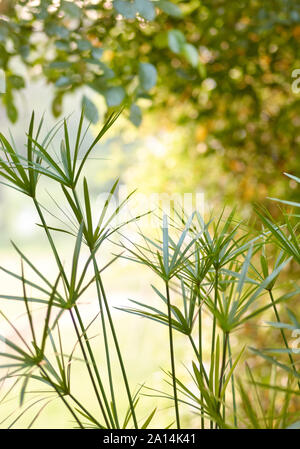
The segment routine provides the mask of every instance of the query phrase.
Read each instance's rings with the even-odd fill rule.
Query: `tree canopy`
[[[108,110],[125,105],[127,117],[136,126],[140,125],[145,114],[152,114],[161,126],[176,126],[182,130],[183,140],[181,156],[185,155],[193,161],[214,154],[220,155],[224,168],[243,178],[240,188],[243,196],[248,190],[249,199],[253,199],[261,189],[262,195],[266,195],[265,185],[272,183],[272,173],[287,171],[297,173],[300,167],[299,156],[300,95],[293,91],[293,71],[300,67],[299,47],[300,33],[300,4],[291,0],[274,0],[267,2],[256,0],[242,0],[229,3],[223,0],[171,0],[77,0],[73,1],[59,0],[3,0],[0,4],[0,66],[6,73],[7,92],[2,97],[9,119],[14,122],[19,116],[14,101],[14,92],[25,87],[25,80],[13,60],[20,60],[31,77],[43,77],[56,88],[51,107],[54,115],[59,116],[62,110],[63,97],[86,85],[105,98]],[[92,96],[82,95],[87,119],[98,122],[98,112]]]

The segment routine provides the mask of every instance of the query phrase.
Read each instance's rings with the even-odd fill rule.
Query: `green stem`
[[[76,421],[82,430],[84,427],[75,413],[72,408],[68,403],[64,397],[56,386],[51,380],[47,373],[42,367],[40,364],[39,367],[41,371],[47,379],[48,381],[57,393],[60,398],[64,403]]]
[[[57,251],[53,240],[47,225],[40,207],[38,202],[35,197],[33,199],[34,203],[37,211],[42,223],[44,228],[50,245],[53,253],[56,260],[57,265],[67,288],[69,288],[69,283],[67,278],[65,274],[65,270],[64,269]]]
[[[214,312],[213,317],[212,338],[211,354],[213,355],[214,353],[215,348],[216,330],[216,316]],[[215,276],[214,301],[214,310],[215,312],[217,308],[218,292],[218,271],[216,268]]]
[[[221,403],[221,394],[223,382],[224,374],[225,374],[226,358],[226,354],[228,338],[228,332],[225,332],[223,336],[223,351],[221,369],[219,383],[218,395],[218,399],[217,412],[220,413]],[[218,424],[216,422],[216,429],[218,428]]]
[[[215,349],[216,329],[216,314],[214,313],[213,316],[212,336],[211,351],[211,368]],[[215,272],[215,278],[214,297],[214,311],[215,312],[217,308],[218,292],[218,270],[216,267]],[[213,426],[213,421],[210,421],[210,427],[212,430]]]
[[[91,381],[102,413],[107,426],[109,427],[109,422],[106,415],[105,410],[96,385],[93,374],[90,367],[89,361],[86,354],[84,347],[82,343],[80,334],[78,330],[77,326],[73,313],[71,309],[69,309],[69,311],[73,325],[74,326],[77,337],[85,362]]]
[[[103,330],[103,336],[105,348],[107,367],[110,387],[112,402],[114,413],[115,421],[116,419],[117,428],[120,428],[118,417],[117,409],[114,392],[112,372],[110,360],[109,348],[106,327],[105,318],[103,308],[101,293],[98,282],[96,282],[97,293],[100,310],[102,328]],[[96,263],[95,265],[95,260],[93,257],[94,268],[95,272],[98,269]]]
[[[98,425],[99,428],[103,428],[103,427],[89,412],[74,396],[70,393],[69,392],[69,396],[82,410],[94,423]]]
[[[119,344],[115,330],[114,325],[110,311],[106,295],[95,256],[93,255],[94,268],[96,281],[100,288],[101,293],[104,303],[107,315],[115,346],[118,357],[119,362],[126,390],[131,411],[132,416],[135,428],[138,429],[138,425],[133,401],[131,394],[126,372]]]
[[[44,228],[50,245],[56,261],[60,272],[64,280],[66,286],[69,290],[69,283],[59,256],[56,247],[43,215],[42,211],[36,198],[32,198]],[[101,410],[103,410],[103,406],[97,388],[95,388],[95,384],[93,376],[90,369],[88,360],[86,360],[86,365],[90,375],[91,381],[93,385],[98,401]],[[102,394],[104,394],[104,399],[106,403],[106,407],[110,414],[110,409],[105,396],[105,392],[100,378],[98,370],[97,370],[96,374],[99,385],[101,389]],[[95,370],[96,365],[94,357],[92,361]],[[81,348],[84,352],[84,349],[80,339],[79,341]],[[106,423],[108,423],[106,415],[105,416],[105,412],[103,416]],[[89,354],[93,354],[89,344]],[[84,328],[81,320],[81,329],[85,329]],[[87,336],[84,341],[88,342]],[[114,427],[112,418],[111,423],[113,427]],[[76,327],[74,331],[78,334]],[[74,321],[72,320],[72,321],[74,325]]]
[[[220,398],[221,393],[222,389],[223,379],[225,371],[226,361],[226,354],[228,342],[229,333],[227,332],[226,331],[224,335],[223,348],[222,362],[221,369],[220,378],[219,382],[219,386],[218,397]]]
[[[127,393],[135,428],[138,428],[138,426],[135,414],[134,407],[123,361],[112,318],[110,312],[104,289],[97,264],[95,254],[93,254],[93,248],[92,244],[89,244],[89,248],[91,253],[93,262],[96,284],[98,300],[100,309],[101,321],[102,326],[105,349],[107,367],[114,414],[118,428],[119,426],[118,417],[116,404],[113,385],[113,381],[110,360],[107,334],[102,304],[102,297],[103,299],[108,319],[119,361]],[[81,217],[83,221],[83,217],[80,204],[75,187],[72,190],[73,196]]]
[[[229,334],[228,332],[225,332],[223,337],[223,350],[222,359],[220,376],[219,380],[218,399],[217,411],[219,412],[220,411],[221,403],[221,394],[223,382],[224,374],[225,374],[226,360],[226,354],[228,342],[228,338]],[[217,429],[217,425],[216,423],[216,427]]]
[[[199,370],[202,375],[203,356],[202,345],[202,314],[201,299],[199,291],[200,286],[198,284],[197,288],[198,298],[198,306],[199,310],[198,315],[198,329],[199,349],[199,359],[200,357],[199,364]],[[202,405],[201,407],[201,429],[205,429],[204,414],[204,409]],[[203,395],[201,392],[200,397],[201,405],[203,402]]]
[[[93,352],[87,336],[79,311],[76,305],[75,304],[74,309],[77,317],[82,333],[84,337],[87,348],[95,373],[102,395],[111,424],[112,427],[115,428],[114,420],[113,419],[106,395],[97,366]]]
[[[232,395],[233,406],[234,420],[234,424],[237,429],[238,424],[237,417],[237,408],[236,401],[235,386],[235,382],[234,375],[233,373],[231,377]],[[230,343],[230,339],[228,337],[228,353],[229,357],[230,369],[231,369],[233,364],[232,361],[232,355]]]
[[[208,387],[209,387],[209,380],[203,364],[201,359],[200,358],[198,350],[194,341],[191,335],[189,335],[189,339],[191,343],[194,350],[196,356],[199,362],[199,365],[201,365],[201,373],[203,374]]]
[[[109,323],[113,338],[119,361],[126,390],[132,415],[133,420],[136,430],[138,427],[134,406],[124,365],[118,341],[113,322],[110,311],[99,270],[95,256],[92,245],[89,245],[93,260],[95,277],[97,289],[98,299],[101,312],[102,310],[102,297],[103,299]],[[111,369],[110,363],[109,352],[106,330],[105,322],[102,318],[102,323],[106,354],[110,386],[115,417],[117,421],[117,411],[115,401]],[[73,196],[78,209],[80,212],[81,217],[83,220],[80,203],[75,188],[73,188],[72,191]],[[104,318],[104,314],[102,312],[100,316]]]
[[[174,397],[175,409],[177,428],[180,429],[180,423],[179,410],[177,392],[176,380],[175,363],[175,359],[174,352],[172,324],[170,295],[168,282],[167,280],[165,284],[166,286],[167,305],[168,309],[168,319],[169,337],[170,349],[171,367],[173,386]]]
[[[272,291],[270,290],[269,289],[269,294],[272,304],[275,315],[278,323],[282,322],[281,321],[280,318],[275,302]],[[280,330],[285,346],[288,350],[290,349],[285,334],[284,330],[281,327]],[[289,352],[288,355],[288,356],[292,366],[295,373],[298,374],[293,357],[292,356]],[[298,386],[300,390],[300,381],[298,381]]]

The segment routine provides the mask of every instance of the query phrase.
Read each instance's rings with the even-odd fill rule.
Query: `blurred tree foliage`
[[[136,126],[140,125],[146,103],[153,125],[167,129],[181,129],[181,147],[176,163],[184,167],[189,181],[187,185],[195,186],[204,155],[214,165],[212,155],[218,155],[224,169],[233,173],[239,182],[235,182],[236,195],[247,201],[264,197],[269,193],[275,176],[284,171],[299,173],[300,163],[299,153],[300,95],[293,91],[292,71],[300,67],[299,47],[300,35],[300,3],[293,0],[241,0],[228,3],[224,0],[189,0],[185,1],[167,0],[74,0],[1,0],[0,5],[0,67],[6,72],[7,92],[2,98],[11,121],[17,121],[18,112],[14,103],[14,92],[25,87],[25,77],[15,72],[13,60],[19,58],[33,77],[42,76],[56,88],[51,108],[55,116],[60,116],[64,96],[85,85],[104,96],[108,109],[125,104],[129,120]],[[84,95],[82,101],[86,107],[87,118],[94,122],[98,122],[98,111],[91,98]]]

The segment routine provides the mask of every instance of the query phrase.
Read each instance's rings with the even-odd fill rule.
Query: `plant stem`
[[[84,427],[75,413],[72,408],[68,403],[64,397],[56,386],[51,380],[47,373],[42,367],[40,364],[39,367],[41,371],[47,379],[48,381],[55,390],[60,398],[64,403],[76,421],[82,430]]]
[[[219,386],[218,397],[220,398],[221,393],[222,389],[223,379],[225,371],[226,361],[226,354],[228,342],[229,333],[227,332],[224,333],[223,350],[222,361],[220,377],[219,382]]]
[[[213,356],[215,348],[216,330],[216,316],[214,313],[213,318],[212,337],[211,353]],[[215,279],[214,298],[214,312],[217,308],[218,292],[218,269],[216,269],[215,274]]]
[[[118,357],[127,394],[135,428],[137,429],[138,427],[134,406],[124,365],[118,341],[110,311],[99,270],[96,259],[93,249],[92,245],[89,245],[89,247],[92,257],[94,268],[95,279],[97,288],[97,292],[100,310],[102,311],[102,299],[103,297],[104,304],[113,338]],[[110,385],[111,391],[114,410],[114,414],[117,420],[117,411],[115,402],[112,377],[110,363],[108,343],[107,339],[105,322],[102,318],[102,324],[105,346]],[[77,194],[76,189],[72,187],[72,193],[76,204],[82,218],[83,220],[80,203]],[[100,316],[104,318],[104,314],[102,312]]]
[[[202,368],[201,371],[202,375],[203,374],[208,387],[209,387],[209,380],[206,372],[202,362],[200,358],[198,350],[194,341],[191,335],[189,335],[189,339],[191,343],[194,350],[196,356],[199,362],[199,366],[200,364]]]
[[[234,375],[233,373],[231,377],[232,393],[233,406],[234,418],[234,424],[236,428],[238,426],[237,417],[237,407],[236,403],[235,384]],[[230,369],[231,369],[233,364],[232,361],[232,356],[230,343],[230,339],[228,337],[228,353],[229,357]]]
[[[216,330],[216,316],[214,312],[213,317],[212,335],[211,352],[211,367],[212,365],[215,348]],[[219,269],[215,268],[215,277],[214,296],[214,310],[215,312],[217,308],[218,292],[218,270]],[[212,430],[213,426],[213,421],[210,421],[210,427]]]
[[[104,388],[101,379],[97,366],[94,355],[85,330],[80,314],[80,313],[77,306],[75,304],[74,309],[77,317],[82,333],[84,337],[87,348],[95,373],[102,395],[111,424],[114,429],[114,422],[108,402]]]
[[[200,357],[199,364],[199,370],[202,375],[203,356],[202,347],[202,312],[201,301],[200,292],[199,293],[200,286],[198,284],[197,288],[198,304],[199,311],[198,318],[198,328],[199,348],[199,359]],[[202,405],[201,407],[201,429],[205,429],[204,414],[204,409]],[[201,405],[203,402],[203,395],[201,392],[200,397]]]
[[[135,428],[138,429],[138,425],[137,421],[133,402],[128,381],[126,372],[119,344],[115,330],[114,325],[110,311],[106,295],[100,274],[95,255],[93,255],[94,269],[96,282],[99,286],[104,303],[111,331],[119,361],[120,366],[128,398],[132,416]]]
[[[278,323],[282,322],[281,321],[280,318],[275,302],[272,291],[270,290],[269,289],[269,294],[272,304],[275,315]],[[290,349],[286,338],[284,330],[281,327],[280,330],[285,346],[288,350]],[[289,353],[288,352],[288,356],[294,371],[296,374],[298,373],[295,364],[294,360],[291,354]],[[298,381],[298,386],[300,390],[300,381]]]
[[[81,339],[73,313],[71,309],[69,309],[69,311],[77,337],[85,362],[91,381],[97,398],[99,404],[105,421],[107,426],[109,427],[109,422],[106,415],[105,410],[96,385],[90,366],[89,361],[88,359],[83,345]]]
[[[60,272],[64,280],[66,287],[69,288],[69,283],[67,278],[59,256],[52,237],[47,225],[40,207],[38,201],[33,197],[34,204],[41,220],[47,236],[50,245],[56,261]],[[99,405],[103,413],[104,408],[103,407],[102,402],[95,384],[93,376],[89,366],[89,363],[86,357],[84,349],[79,336],[79,343],[85,359],[87,368],[98,400]],[[92,360],[95,371],[96,369],[96,374],[99,385],[105,401],[108,412],[111,415],[109,406],[107,402],[104,389],[98,372],[94,358]],[[103,415],[106,423],[108,423],[105,411]],[[90,356],[92,353],[89,343],[88,344],[88,348]],[[75,331],[78,337],[79,334],[76,325],[75,327]],[[81,329],[85,330],[84,329],[83,325],[80,319]],[[113,420],[111,416],[111,424],[114,428]],[[87,343],[88,340],[85,334],[85,340]],[[73,325],[77,323],[72,319]],[[79,311],[77,311],[77,316],[80,316]]]
[[[96,280],[96,284],[98,300],[100,309],[101,320],[103,332],[103,336],[105,348],[107,367],[110,387],[112,402],[112,408],[113,406],[115,421],[116,419],[117,428],[120,428],[118,417],[117,409],[114,392],[112,373],[111,367],[109,350],[107,334],[104,314],[102,302],[101,292],[99,286],[99,284]],[[95,272],[97,268],[95,264],[95,258],[93,261]]]
[[[220,376],[219,380],[218,399],[219,401],[217,407],[218,412],[220,411],[221,403],[221,395],[223,380],[224,375],[225,371],[226,363],[226,354],[228,342],[228,338],[229,334],[228,332],[225,332],[223,336],[223,349],[222,360]],[[217,425],[216,423],[216,427],[217,429]]]
[[[48,239],[50,245],[58,266],[59,270],[67,288],[69,287],[69,283],[67,278],[65,274],[65,270],[64,269],[57,251],[53,240],[47,225],[40,207],[38,202],[35,197],[34,199],[33,197],[33,201],[35,205],[36,209],[41,220]]]
[[[69,396],[83,411],[94,423],[98,425],[99,428],[103,428],[99,422],[94,418],[82,404],[70,393],[69,392]]]
[[[175,365],[174,347],[173,342],[173,336],[171,316],[171,305],[170,298],[169,285],[168,281],[165,282],[166,288],[167,303],[168,311],[168,318],[169,338],[170,348],[171,368],[173,384],[174,399],[175,407],[176,420],[177,428],[180,429],[180,423],[179,410],[177,392],[176,380]]]

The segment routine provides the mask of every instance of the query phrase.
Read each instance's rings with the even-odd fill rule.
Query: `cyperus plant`
[[[40,364],[45,358],[45,341],[56,326],[63,311],[67,311],[70,315],[82,354],[101,412],[104,427],[117,428],[121,427],[114,391],[114,383],[110,360],[111,356],[108,344],[108,328],[111,333],[120,365],[129,403],[129,414],[125,421],[127,425],[131,418],[134,426],[138,427],[135,410],[136,400],[130,389],[124,364],[109,306],[106,296],[96,255],[101,245],[115,230],[112,225],[113,220],[127,200],[127,199],[112,213],[108,214],[108,206],[118,182],[113,185],[95,228],[93,226],[89,191],[86,179],[83,180],[83,205],[80,200],[77,188],[81,173],[89,155],[100,139],[115,121],[119,114],[114,113],[110,116],[97,136],[80,159],[79,150],[82,144],[82,134],[84,110],[82,112],[78,126],[75,145],[72,152],[70,142],[67,121],[65,119],[62,124],[64,137],[61,142],[60,151],[61,159],[55,160],[55,156],[50,155],[49,146],[59,128],[55,126],[40,144],[38,140],[42,125],[42,120],[34,137],[34,113],[32,116],[27,137],[27,155],[23,156],[17,152],[4,136],[0,134],[3,156],[1,160],[1,175],[11,187],[32,198],[55,259],[59,273],[59,280],[55,286],[51,285],[47,279],[19,249],[14,245],[22,259],[31,267],[48,289],[30,282],[22,276],[23,285],[29,284],[39,291],[49,295],[48,301],[34,298],[24,299],[26,305],[31,301],[40,301],[49,303],[53,307],[59,307],[61,310],[51,326],[48,318],[45,324],[43,344],[35,365],[21,350],[11,343],[11,347],[18,351],[18,356],[10,357],[21,362],[8,367],[19,367],[14,374],[20,376],[20,371],[25,369],[24,394],[30,377],[26,371],[27,363],[41,371]],[[93,282],[96,284],[101,324],[106,356],[106,367],[108,374],[110,389],[110,398],[104,387],[101,375],[77,303],[81,295]],[[48,225],[41,205],[37,196],[37,185],[41,175],[59,184],[74,216],[75,229],[71,232],[68,227],[54,228]],[[53,235],[55,231],[65,232],[76,237],[70,276],[66,273]],[[84,242],[90,250],[90,255],[85,262],[83,271],[79,273],[79,262],[81,247]],[[89,265],[93,265],[94,277],[85,283]],[[63,378],[66,374],[62,361],[59,365]],[[77,414],[73,411],[76,422],[82,426]],[[32,318],[29,308],[27,308],[32,330]],[[50,376],[47,381],[54,388]],[[92,415],[84,411],[86,419]],[[24,356],[24,360],[20,360],[20,351]],[[99,419],[93,419],[94,424],[99,423]],[[63,289],[63,293],[59,293],[60,285]],[[62,398],[67,405],[63,391]],[[9,274],[19,278],[16,273]]]
[[[299,379],[294,358],[290,351],[279,313],[279,307],[300,292],[298,288],[289,289],[286,293],[273,296],[281,273],[293,257],[297,260],[298,242],[295,229],[286,223],[290,236],[284,240],[281,228],[273,225],[268,218],[261,217],[267,230],[255,234],[242,223],[236,221],[234,209],[227,217],[224,210],[217,218],[206,220],[196,210],[189,218],[180,213],[177,220],[171,220],[165,214],[162,218],[162,233],[157,239],[139,233],[143,241],[132,243],[124,227],[130,221],[137,221],[138,215],[121,224],[116,218],[130,198],[131,194],[112,210],[112,199],[117,189],[118,181],[113,184],[96,222],[92,198],[87,179],[83,175],[86,162],[99,141],[115,121],[120,113],[112,113],[92,143],[81,154],[85,142],[84,115],[82,110],[73,145],[67,120],[60,122],[42,139],[43,120],[35,127],[35,119],[32,113],[26,141],[26,154],[22,154],[1,132],[0,175],[4,184],[31,198],[40,220],[38,224],[43,230],[56,264],[56,278],[54,282],[13,242],[13,246],[21,263],[21,273],[0,267],[2,271],[20,281],[23,295],[0,295],[3,300],[16,301],[24,305],[29,327],[29,341],[2,310],[1,315],[11,326],[16,335],[17,341],[0,336],[7,349],[1,353],[3,375],[0,380],[15,379],[2,398],[2,402],[6,401],[11,393],[19,387],[19,402],[22,409],[17,416],[7,416],[1,421],[14,427],[25,413],[37,404],[41,404],[39,412],[32,417],[29,428],[34,424],[40,413],[54,398],[58,398],[70,413],[77,427],[83,428],[90,427],[115,429],[128,427],[145,428],[150,425],[157,407],[138,417],[138,404],[142,394],[168,398],[174,406],[174,423],[178,429],[186,418],[186,406],[199,416],[198,427],[223,428],[244,426],[247,420],[238,408],[242,404],[252,425],[259,422],[248,399],[243,382],[236,378],[236,369],[245,352],[245,344],[233,345],[234,337],[250,322],[265,313],[274,312],[291,365],[286,371]],[[163,303],[161,307],[134,300],[133,307],[119,307],[127,312],[149,319],[167,327],[168,335],[165,351],[170,357],[170,371],[165,370],[166,380],[172,391],[157,391],[149,386],[139,388],[133,393],[102,275],[120,256],[152,270],[157,276],[159,285],[152,285],[154,296]],[[94,395],[95,409],[91,410],[74,388],[72,383],[73,363],[75,359],[83,363]],[[64,204],[60,204],[51,191],[50,195],[63,218],[56,217],[60,224],[53,226],[48,219],[56,216],[41,203],[39,183],[42,176],[51,188],[58,185],[62,193]],[[192,355],[187,368],[193,386],[177,375],[178,355],[176,340],[177,335],[181,336]],[[86,324],[79,302],[91,285],[95,286],[98,303],[98,313]],[[75,345],[68,354],[64,348],[64,329],[60,319],[68,314],[74,330]],[[72,238],[73,245],[69,270],[64,266],[62,249],[56,236],[60,232]],[[266,249],[273,234],[279,240],[281,251],[273,266],[269,262]],[[123,251],[104,262],[102,248],[105,243],[112,245],[115,254],[116,243]],[[42,327],[38,325],[31,307],[34,303],[41,305],[45,311]],[[124,388],[128,411],[122,417],[119,389],[120,382]],[[103,344],[90,338],[90,327],[97,324]],[[28,386],[33,382],[40,382],[47,390],[31,393]],[[260,388],[251,370],[247,365],[248,378],[255,388]],[[295,420],[292,413],[279,422],[285,427]],[[56,138],[62,132],[59,152],[55,152]],[[33,393],[40,395],[38,399],[26,400]],[[35,275],[35,282],[28,277],[28,269]],[[118,242],[110,241],[117,232]],[[103,353],[105,362],[98,362]],[[112,361],[116,355],[118,367]],[[286,400],[286,412],[290,403]],[[270,357],[264,354],[268,362]]]
[[[165,284],[165,293],[153,285],[153,292],[165,303],[166,311],[141,302],[133,301],[134,307],[121,308],[125,311],[163,324],[184,335],[194,351],[195,358],[190,373],[194,383],[195,390],[191,389],[175,375],[174,349],[172,333],[169,334],[171,361],[171,372],[165,374],[172,379],[173,394],[160,391],[155,394],[174,400],[176,420],[178,416],[178,403],[187,404],[200,414],[200,428],[205,428],[207,419],[210,421],[209,427],[235,427],[239,425],[234,371],[244,351],[243,344],[234,358],[231,346],[231,338],[249,321],[272,308],[277,316],[277,305],[299,293],[297,289],[266,303],[265,296],[275,284],[280,273],[290,260],[280,256],[277,260],[273,269],[267,272],[258,268],[254,259],[266,244],[266,237],[264,233],[249,238],[250,234],[240,231],[241,224],[235,222],[233,210],[226,219],[222,214],[216,222],[212,219],[205,223],[199,213],[195,212],[189,219],[181,218],[184,228],[176,241],[179,226],[172,226],[172,237],[165,216],[163,222],[162,237],[155,241],[143,235],[143,243],[133,243],[125,236],[122,248],[127,248],[128,256],[122,256],[151,268]],[[210,315],[211,340],[203,342],[203,317],[203,312]],[[231,384],[232,407],[226,397]],[[175,302],[170,299],[170,289],[175,297]],[[210,364],[208,362],[203,350],[209,354]],[[228,411],[230,419],[225,418]]]

